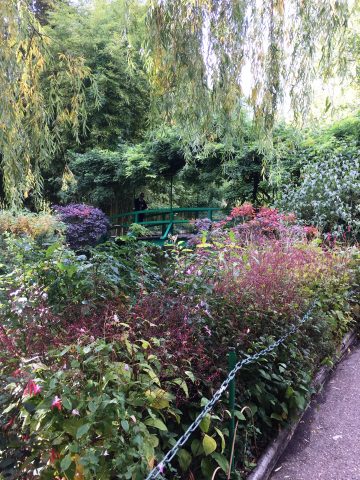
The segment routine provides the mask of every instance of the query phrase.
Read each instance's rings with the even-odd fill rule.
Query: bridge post
[[[172,224],[171,226],[170,233],[173,234],[173,224],[172,222],[174,221],[174,213],[172,209],[172,205],[171,207],[170,216],[170,221]]]
[[[166,223],[162,224],[162,237],[165,233],[166,229],[166,224],[164,224]],[[166,219],[166,213],[163,213],[161,219],[162,217],[162,221],[165,221]]]

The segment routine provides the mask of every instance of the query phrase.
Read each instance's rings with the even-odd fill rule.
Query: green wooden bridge
[[[178,234],[182,238],[187,239],[188,235],[185,231],[176,232],[177,227],[183,227],[190,224],[192,220],[200,218],[207,218],[214,220],[215,215],[221,211],[221,208],[211,207],[191,207],[189,208],[175,208],[151,209],[139,211],[135,211],[113,215],[111,218],[112,226],[111,228],[116,236],[126,234],[131,224],[138,224],[148,228],[160,227],[160,233],[149,236],[140,238],[140,240],[146,240],[160,245],[164,245],[168,239],[169,235]]]

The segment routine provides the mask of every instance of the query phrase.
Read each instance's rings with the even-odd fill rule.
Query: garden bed
[[[49,236],[32,221],[32,229],[21,234],[15,220],[1,238],[2,250],[0,355],[1,359],[0,466],[2,476],[29,480],[34,478],[143,479],[185,431],[227,375],[227,354],[229,347],[236,347],[239,359],[264,349],[288,331],[314,303],[311,318],[278,349],[244,367],[236,382],[235,416],[239,422],[236,438],[236,469],[243,478],[252,469],[261,452],[279,429],[283,429],[308,402],[312,378],[322,363],[332,358],[345,332],[355,324],[351,295],[358,282],[358,251],[354,248],[331,249],[321,241],[315,228],[298,225],[294,216],[281,214],[266,207],[257,211],[247,204],[234,210],[229,217],[194,236],[191,248],[180,242],[170,244],[164,249],[129,238],[102,244],[90,249],[89,255],[79,255],[68,247],[52,218]],[[221,400],[166,469],[163,476],[170,479],[209,479],[218,466],[217,479],[224,478],[229,467],[229,424],[228,401]]]

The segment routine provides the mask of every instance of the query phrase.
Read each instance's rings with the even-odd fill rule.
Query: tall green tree
[[[97,85],[99,101],[96,105],[89,97],[86,134],[81,137],[82,149],[97,147],[109,149],[115,148],[119,142],[140,140],[145,129],[149,104],[149,86],[143,64],[139,53],[145,32],[145,7],[139,2],[129,2],[125,0],[94,0],[90,3],[74,4],[59,3],[49,15],[49,25],[46,31],[51,38],[53,57],[62,54],[83,58],[86,67],[90,69]],[[87,93],[91,98],[91,92]]]
[[[49,14],[46,32],[52,40],[51,49],[53,57],[65,55],[84,59],[84,65],[90,70],[97,88],[97,102],[94,101],[94,92],[90,84],[86,91],[87,105],[86,130],[82,131],[77,143],[69,130],[51,164],[43,171],[46,196],[54,201],[61,186],[63,173],[67,171],[68,151],[83,153],[90,149],[112,150],[116,152],[119,144],[138,142],[143,136],[147,126],[149,103],[149,84],[139,51],[145,35],[145,6],[137,2],[128,3],[124,0],[93,0],[91,4],[84,2],[70,5],[65,2],[57,4]]]
[[[55,154],[61,143],[63,131],[70,129],[75,138],[79,138],[80,130],[84,128],[87,112],[84,85],[92,82],[90,71],[85,65],[81,57],[74,57],[64,52],[54,57],[50,52],[51,39],[47,36],[30,8],[30,4],[25,0],[2,0],[0,4],[0,94],[2,100],[0,106],[0,142],[1,172],[4,195],[8,204],[20,205],[32,190],[38,199],[41,192],[41,169]]]
[[[278,106],[285,94],[289,95],[294,113],[299,115],[306,111],[309,103],[310,83],[316,73],[320,73],[317,64],[324,75],[329,74],[333,54],[339,50],[335,46],[346,26],[349,14],[347,1],[323,0],[216,0],[198,0],[190,2],[185,0],[152,0],[148,15],[149,37],[147,56],[147,63],[151,77],[154,98],[163,119],[173,121],[182,126],[185,134],[196,139],[195,133],[206,137],[227,135],[231,138],[241,138],[246,117],[250,110],[259,132],[265,135],[273,126]]]
[[[46,24],[49,11],[53,8],[54,4],[54,0],[30,0],[29,7],[34,14],[35,16],[42,25]]]

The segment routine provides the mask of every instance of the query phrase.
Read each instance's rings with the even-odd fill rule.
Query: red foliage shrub
[[[10,353],[15,356],[20,356],[20,353],[17,348],[16,344],[14,340],[11,336],[11,331],[10,334],[6,331],[2,325],[0,325],[0,347],[2,346],[3,351],[9,353]],[[0,356],[0,361],[4,361],[5,357],[1,358]],[[0,352],[1,354],[1,350],[0,348]]]
[[[231,211],[230,215],[232,218],[245,217],[253,217],[255,213],[255,210],[251,203],[247,202],[245,202],[245,203],[238,207],[234,207]]]
[[[292,318],[297,311],[302,309],[306,300],[303,295],[301,285],[304,281],[303,276],[307,270],[316,270],[317,257],[314,252],[293,247],[284,248],[282,243],[273,241],[270,248],[261,249],[251,251],[239,265],[239,258],[228,259],[227,273],[216,286],[215,293],[222,297],[230,297],[241,306],[245,320],[249,320],[261,313],[265,318],[270,312],[280,318]],[[236,261],[238,265],[235,273],[232,267],[232,263]]]
[[[175,367],[181,376],[190,366],[197,376],[204,380],[208,380],[211,363],[198,328],[192,323],[191,319],[194,307],[190,302],[183,299],[157,293],[143,297],[131,310],[129,324],[131,328],[130,336],[135,340],[141,338],[149,339],[156,338],[160,340],[159,346],[156,350],[156,355],[160,358],[164,376],[169,366]]]
[[[218,277],[215,283],[210,304],[210,313],[220,342],[224,343],[226,331],[229,343],[236,344],[254,340],[261,335],[272,334],[278,335],[306,311],[318,288],[323,289],[327,282],[331,282],[335,278],[340,278],[344,275],[346,267],[346,261],[342,262],[318,248],[310,247],[305,244],[295,245],[287,245],[280,241],[273,240],[267,244],[261,245],[256,248],[252,246],[242,250],[241,255],[236,251],[229,251],[226,257],[226,262],[222,261],[222,275]]]
[[[284,221],[283,216],[276,209],[272,209],[267,207],[262,207],[256,214],[253,219],[241,225],[240,224],[240,228],[246,235],[250,235],[254,237],[264,236],[270,238],[279,238],[281,229]]]
[[[236,221],[238,218],[244,220],[234,227],[230,228],[236,235],[238,241],[244,244],[248,244],[249,242],[262,243],[272,240],[283,240],[287,241],[296,239],[301,240],[311,240],[319,234],[318,230],[312,226],[304,227],[300,225],[296,225],[296,216],[292,213],[279,213],[277,209],[266,207],[262,207],[257,210],[249,203],[247,202],[240,206],[233,208],[229,217],[225,221],[217,222],[214,226],[214,232],[217,229],[226,232],[231,226],[230,221]]]
[[[304,231],[308,240],[310,240],[318,236],[319,234],[319,232],[317,228],[313,226],[305,226],[304,229]]]
[[[61,314],[54,314],[45,299],[37,304],[24,307],[19,314],[19,321],[13,321],[13,327],[6,329],[0,327],[0,356],[6,356],[8,352],[20,359],[21,356],[44,356],[50,349],[63,347],[72,343],[84,343],[100,337],[108,339],[115,339],[126,331],[126,327],[118,325],[127,319],[127,308],[120,300],[105,302],[92,308],[82,305],[71,305]]]
[[[26,336],[23,327],[13,328],[7,331],[0,329],[0,351],[5,355],[10,352],[20,360],[21,356],[44,356],[51,349],[64,347],[72,343],[87,343],[102,338],[112,341],[128,339],[133,343],[143,339],[149,342],[148,352],[156,355],[161,363],[161,379],[184,377],[185,370],[193,370],[197,378],[205,381],[209,379],[209,370],[211,363],[199,336],[189,319],[190,306],[183,302],[168,295],[152,294],[139,299],[138,303],[131,308],[120,300],[106,301],[94,308],[81,305],[72,305],[60,315],[53,314],[44,301],[36,306],[26,307],[22,313],[26,318]]]

